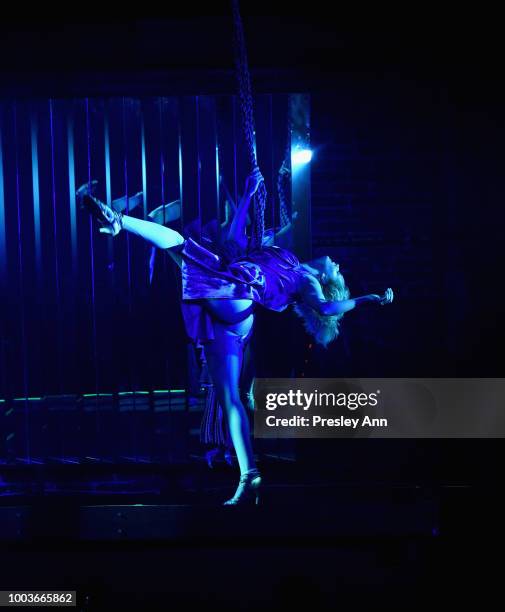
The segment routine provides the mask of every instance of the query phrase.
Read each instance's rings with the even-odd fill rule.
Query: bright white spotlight
[[[310,162],[312,158],[312,151],[309,149],[303,149],[299,150],[295,150],[292,154],[292,165],[301,165],[306,164]]]

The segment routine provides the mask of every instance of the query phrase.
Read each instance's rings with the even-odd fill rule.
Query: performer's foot
[[[226,501],[223,505],[243,505],[249,503],[259,504],[259,490],[261,486],[261,477],[259,472],[257,469],[253,469],[246,472],[241,476],[238,487],[233,498]]]
[[[87,209],[90,213],[102,226],[99,231],[108,235],[116,236],[123,227],[122,220],[122,213],[115,211],[85,190],[80,193],[78,191],[78,196],[82,207]]]

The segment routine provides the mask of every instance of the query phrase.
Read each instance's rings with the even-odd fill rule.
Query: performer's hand
[[[380,297],[379,301],[380,305],[384,305],[391,304],[394,298],[394,296],[393,292],[391,288],[387,288],[383,296]]]
[[[256,192],[259,186],[264,180],[264,178],[261,173],[258,167],[256,167],[251,174],[247,177],[245,187],[245,193],[251,198]]]
[[[380,305],[384,305],[389,304],[393,301],[393,293],[392,289],[388,288],[383,295],[375,294],[368,294],[366,297],[368,300],[379,303]]]

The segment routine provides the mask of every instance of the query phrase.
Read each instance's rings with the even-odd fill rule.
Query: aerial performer
[[[237,0],[232,0],[236,53],[235,59],[242,124],[250,171],[241,200],[234,208],[232,220],[225,223],[225,239],[217,241],[200,232],[201,237],[198,241],[190,235],[186,237],[161,223],[151,214],[151,221],[139,219],[127,213],[111,208],[96,198],[91,183],[78,194],[81,202],[101,225],[100,232],[114,236],[123,230],[135,234],[168,253],[180,268],[182,275],[182,308],[187,335],[197,344],[203,347],[217,402],[225,412],[228,433],[237,457],[240,470],[239,484],[234,495],[224,505],[237,505],[252,501],[258,504],[261,481],[252,450],[248,415],[241,398],[241,376],[246,346],[251,337],[256,309],[260,306],[280,312],[292,304],[296,314],[302,318],[306,329],[320,345],[326,346],[338,336],[339,322],[345,313],[364,303],[390,304],[394,293],[388,288],[383,295],[372,294],[351,298],[338,265],[327,256],[301,263],[293,253],[279,246],[274,246],[265,228],[266,187],[257,163],[252,95],[243,28]],[[163,218],[179,215],[180,203],[161,209]],[[254,202],[250,235],[247,235],[248,214],[253,197]],[[284,231],[289,231],[287,219],[283,220]]]
[[[147,240],[151,245],[168,253],[180,269],[182,276],[182,306],[186,331],[191,340],[204,347],[208,367],[218,401],[225,413],[229,433],[240,467],[240,480],[234,496],[224,505],[235,505],[249,502],[258,503],[261,485],[261,476],[256,465],[252,447],[248,415],[241,398],[240,379],[245,347],[252,333],[256,309],[262,307],[281,313],[291,304],[308,331],[320,345],[326,346],[338,337],[340,321],[345,313],[365,303],[388,304],[394,299],[390,287],[382,295],[372,294],[351,298],[338,264],[326,256],[301,263],[293,253],[281,247],[254,241],[254,237],[246,234],[248,213],[252,199],[265,182],[257,166],[247,178],[243,195],[236,208],[225,239],[218,248],[213,249],[164,225],[125,214],[106,205],[95,196],[92,189],[80,189],[78,194],[81,202],[99,223],[101,233],[116,236],[123,230]],[[260,215],[262,210],[255,208],[254,216]]]

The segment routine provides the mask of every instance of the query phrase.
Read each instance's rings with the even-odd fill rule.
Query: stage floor
[[[17,465],[3,466],[0,488],[0,541],[25,542],[42,539],[85,541],[102,540],[135,540],[160,541],[243,538],[287,539],[369,537],[438,537],[456,529],[459,521],[457,507],[462,504],[467,508],[474,498],[475,488],[468,486],[429,486],[422,483],[340,482],[325,472],[304,474],[296,463],[263,456],[260,464],[265,480],[259,507],[223,507],[221,503],[233,494],[238,478],[237,469],[219,461],[211,470],[200,456],[192,462],[178,465],[145,464],[123,465],[92,464],[68,465]]]
[[[436,595],[463,597],[462,582],[468,597],[477,592],[482,573],[492,578],[493,570],[483,552],[484,542],[493,542],[502,515],[497,500],[497,489],[456,486],[371,482],[339,483],[324,474],[303,474],[295,463],[263,458],[262,469],[267,478],[261,504],[257,507],[223,507],[221,502],[233,493],[236,483],[236,469],[220,463],[211,471],[201,459],[184,465],[50,465],[8,466],[3,471],[0,504],[0,554],[3,561],[1,589],[76,589],[80,610],[150,610],[185,609],[189,602],[207,609],[274,610],[294,609],[331,610],[343,603],[376,604],[382,598],[395,605],[429,604]]]

